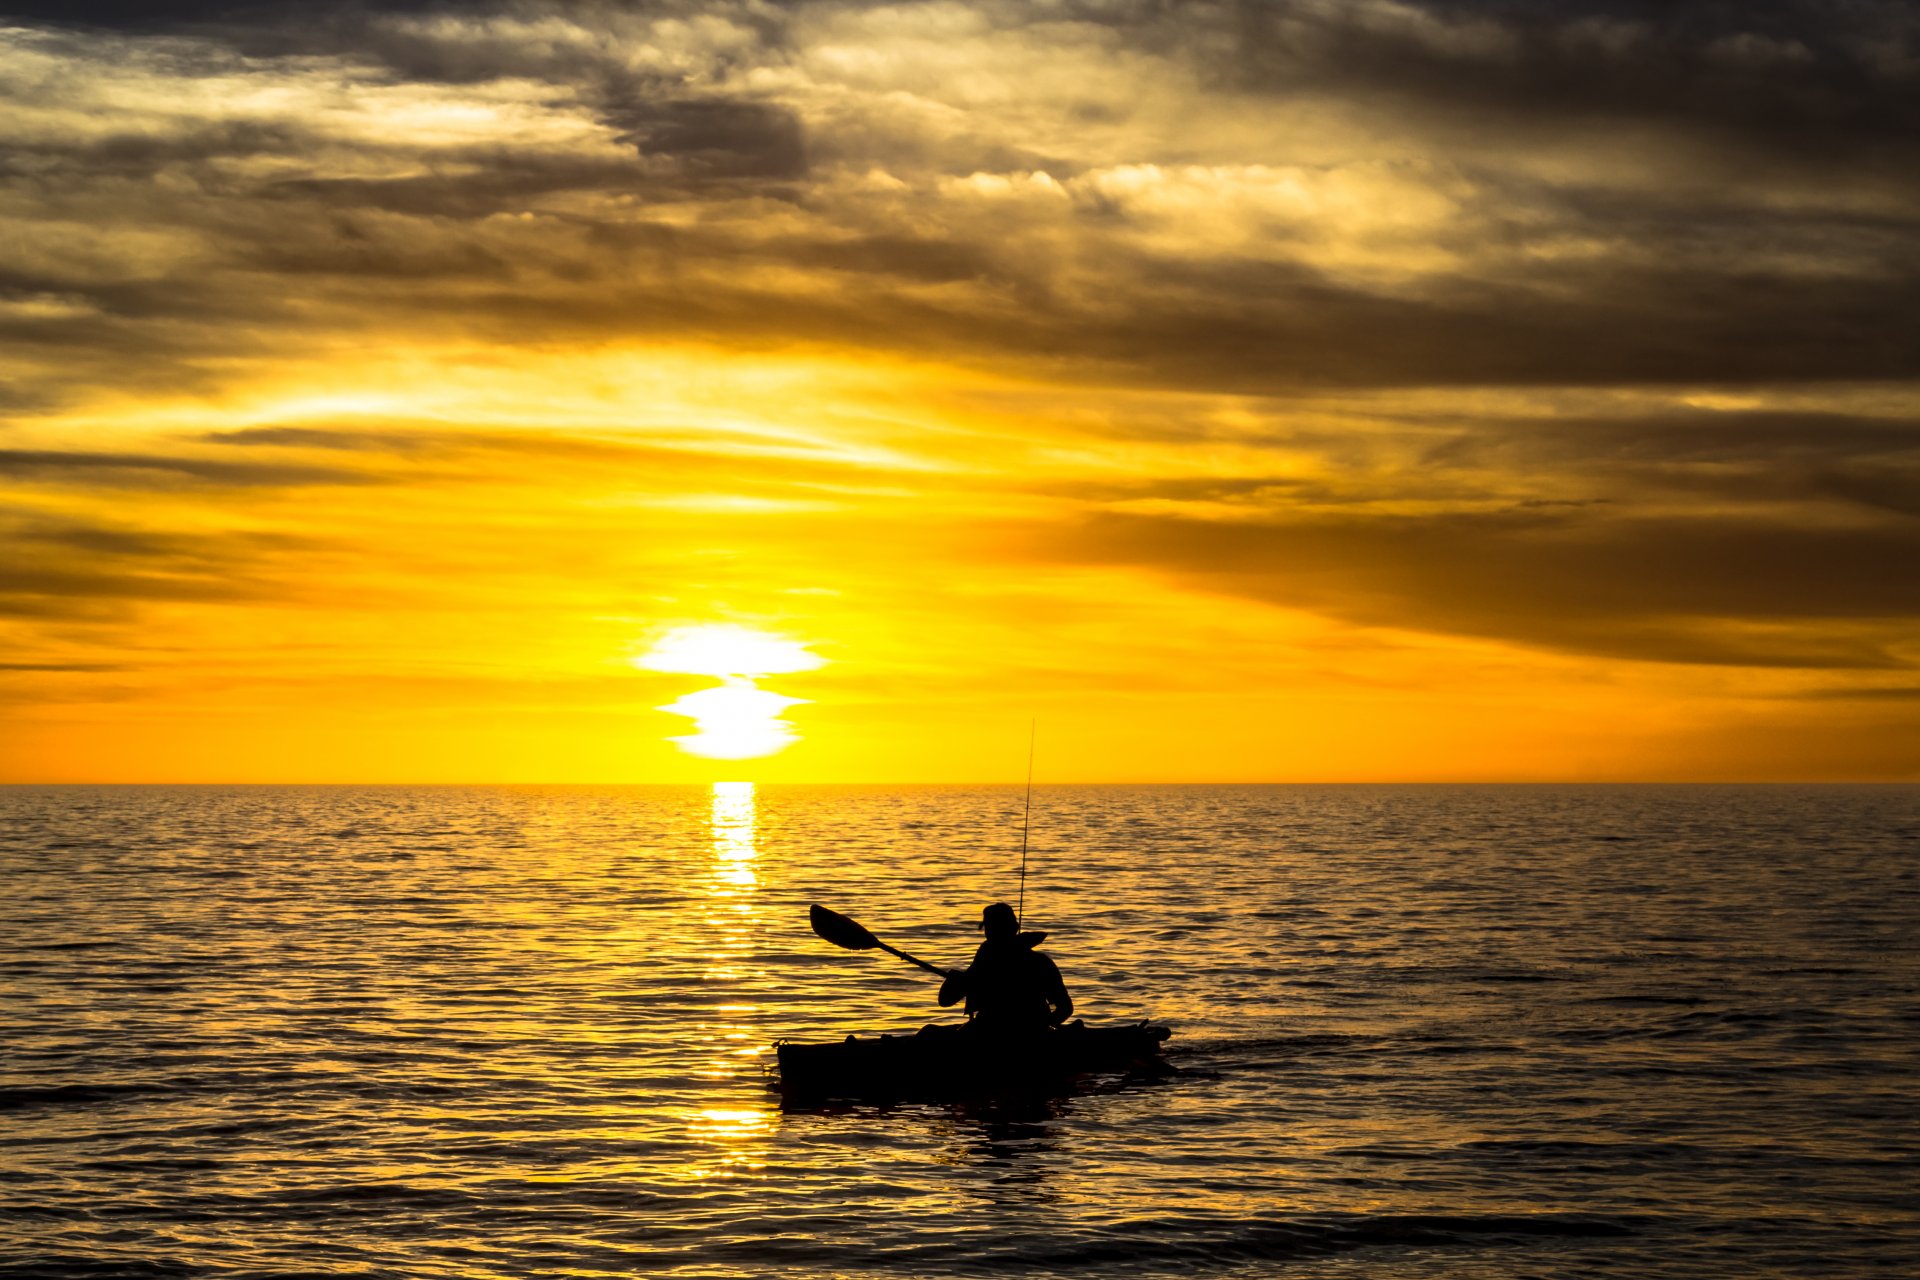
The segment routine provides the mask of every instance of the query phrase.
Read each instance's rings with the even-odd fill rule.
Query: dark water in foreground
[[[770,1041],[914,1026],[934,1014],[932,984],[894,961],[830,950],[807,931],[806,903],[836,905],[928,959],[964,961],[979,904],[1012,894],[1020,795],[1010,790],[13,789],[0,792],[0,1036],[0,1275],[62,1276],[1155,1275],[1397,1277],[1915,1275],[1920,1265],[1920,788],[1220,788],[1049,788],[1038,792],[1029,910],[1091,1019],[1154,1017],[1176,1025],[1176,1080],[1102,1087],[1044,1108],[913,1106],[785,1115],[760,1075]]]

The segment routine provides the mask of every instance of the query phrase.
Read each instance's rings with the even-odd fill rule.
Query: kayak
[[[947,1099],[1018,1093],[1053,1093],[1070,1087],[1077,1077],[1099,1073],[1165,1070],[1160,1045],[1173,1034],[1168,1027],[1144,1023],[1091,1028],[1079,1020],[1059,1028],[1013,1037],[991,1034],[968,1024],[932,1024],[911,1035],[849,1036],[837,1043],[806,1044],[783,1041],[776,1046],[780,1091],[789,1101]]]

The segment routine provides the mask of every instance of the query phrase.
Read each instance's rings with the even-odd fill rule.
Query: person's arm
[[[985,947],[984,942],[977,950],[969,968],[964,970],[949,969],[939,994],[939,1005],[943,1008],[950,1007],[964,998],[968,999],[967,1013],[972,1014],[971,995],[971,975],[978,966]]]
[[[957,969],[949,969],[939,993],[938,1002],[940,1007],[946,1008],[958,1003],[967,995],[968,971]]]
[[[1073,1015],[1074,1004],[1057,966],[1050,957],[1040,956],[1046,963],[1047,979],[1045,993],[1050,1012],[1050,1021],[1056,1025],[1064,1022]]]

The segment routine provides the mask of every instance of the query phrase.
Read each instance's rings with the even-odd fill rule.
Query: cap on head
[[[994,903],[983,909],[979,927],[990,938],[1012,936],[1019,931],[1019,919],[1012,906],[1004,903]]]

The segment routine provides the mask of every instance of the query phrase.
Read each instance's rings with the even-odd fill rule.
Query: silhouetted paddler
[[[881,950],[944,979],[939,999],[942,1008],[966,1001],[970,1019],[965,1025],[931,1024],[911,1035],[847,1036],[839,1042],[808,1045],[782,1041],[777,1048],[782,1091],[788,1101],[838,1098],[983,1097],[1006,1091],[1059,1091],[1091,1071],[1156,1071],[1162,1067],[1160,1045],[1172,1034],[1167,1027],[1145,1023],[1092,1028],[1077,1020],[1061,1026],[1072,1014],[1073,1004],[1053,960],[1034,950],[1045,934],[1020,931],[1016,909],[999,902],[983,910],[980,927],[987,936],[967,970],[945,969],[883,942],[855,920],[815,903],[808,910],[814,932],[833,945],[854,951]]]
[[[945,1007],[965,996],[967,1015],[982,1029],[1013,1032],[1039,1030],[1062,1023],[1073,1014],[1073,1002],[1053,959],[1034,949],[1046,934],[1020,932],[1018,916],[1009,904],[996,903],[984,908],[979,927],[986,935],[967,970],[950,972],[939,1001]]]

